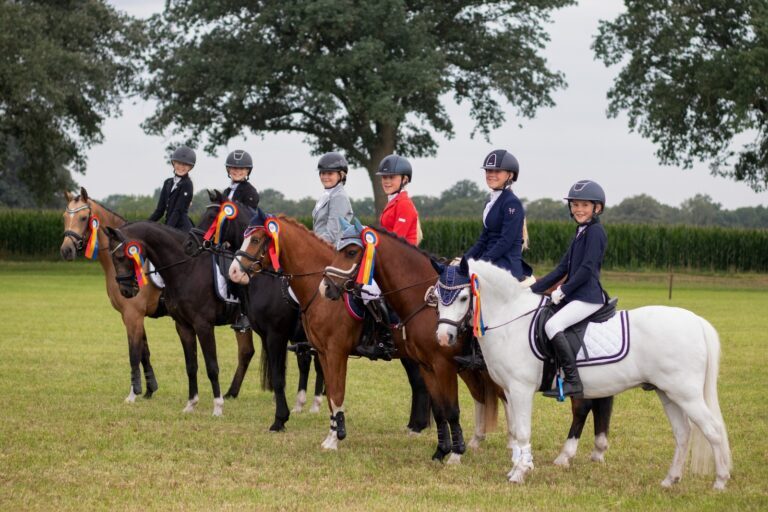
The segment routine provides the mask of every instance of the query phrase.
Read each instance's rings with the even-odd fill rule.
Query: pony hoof
[[[335,431],[331,431],[321,445],[321,448],[328,451],[334,451],[338,450],[338,438]]]
[[[314,414],[320,412],[322,401],[323,400],[321,396],[319,397],[315,396],[313,403],[309,410],[309,412]]]
[[[561,453],[554,461],[554,465],[564,468],[569,468],[570,466],[570,460],[568,456],[564,454]]]
[[[145,399],[150,399],[153,397],[154,393],[154,391],[150,389],[146,389],[148,390],[141,396]]]
[[[681,477],[675,477],[667,476],[661,483],[662,487],[666,488],[670,488],[675,484],[679,482],[680,478]]]
[[[303,411],[303,404],[299,404],[298,401],[291,410],[290,412],[293,413],[302,413]]]
[[[218,397],[213,400],[214,403],[213,414],[214,417],[219,417],[223,415],[223,408],[224,400],[222,397]]]
[[[124,400],[125,403],[131,404],[135,403],[136,393],[135,395],[132,389],[131,390],[131,391],[127,397]]]
[[[591,460],[594,462],[601,463],[605,463],[605,457],[604,453],[600,452],[600,453],[596,452],[592,452],[591,456]]]
[[[269,428],[269,433],[274,433],[285,432],[286,428],[284,422],[279,421],[275,421]]]
[[[228,392],[222,397],[226,400],[235,399],[239,396],[238,395],[237,393]]]
[[[517,484],[523,484],[524,482],[525,476],[523,472],[515,470],[511,470],[511,475],[508,475],[508,480],[510,483]]]
[[[725,479],[717,478],[714,483],[713,485],[713,489],[718,491],[722,491],[726,490],[727,478]]]
[[[194,411],[199,401],[199,399],[197,395],[195,397],[189,400],[188,401],[184,409],[183,410],[184,413],[190,413]]]
[[[461,463],[461,454],[455,453],[451,453],[447,461],[446,462],[447,465],[460,465]]]
[[[480,437],[476,436],[474,436],[470,441],[468,444],[468,447],[474,450],[478,450],[481,446],[481,442],[482,443],[484,439]]]
[[[414,437],[419,436],[421,435],[421,431],[418,431],[411,428],[407,428],[407,435],[410,437]]]

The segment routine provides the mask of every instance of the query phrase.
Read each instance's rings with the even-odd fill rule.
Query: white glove
[[[536,278],[533,276],[528,276],[527,278],[520,282],[521,287],[525,288],[529,288],[536,282]]]
[[[552,303],[556,305],[559,304],[564,297],[565,295],[560,286],[558,286],[556,290],[554,290],[551,294],[551,299]]]

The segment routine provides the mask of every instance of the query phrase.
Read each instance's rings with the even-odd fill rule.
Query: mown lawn
[[[727,492],[711,491],[712,478],[686,476],[673,491],[660,488],[674,450],[670,428],[655,394],[633,390],[617,397],[606,464],[590,463],[591,434],[585,436],[575,463],[568,471],[552,466],[570,422],[569,406],[536,397],[532,440],[536,467],[524,487],[507,484],[505,476],[510,467],[503,430],[494,432],[480,451],[467,453],[458,468],[430,462],[435,443],[434,429],[415,437],[405,435],[409,390],[401,365],[351,360],[346,406],[349,435],[336,454],[321,452],[320,445],[328,430],[328,413],[291,415],[286,434],[268,434],[273,412],[271,395],[258,389],[255,360],[238,399],[226,402],[223,418],[213,418],[210,387],[202,370],[199,375],[202,400],[196,412],[182,415],[187,390],[182,351],[170,319],[146,321],[152,357],[160,388],[153,399],[122,403],[130,388],[125,334],[118,314],[109,307],[98,265],[83,263],[0,263],[0,411],[0,510],[118,509],[167,510],[209,509],[404,510],[416,509],[521,510],[583,509],[594,510],[764,510],[768,508],[768,409],[766,405],[768,354],[768,280],[763,276],[705,277],[677,276],[672,301],[668,301],[665,276],[644,274],[607,274],[604,284],[624,308],[657,303],[686,307],[709,319],[720,332],[723,349],[719,395],[733,450],[734,470]],[[228,328],[218,328],[222,388],[226,389],[236,364],[234,336]],[[471,401],[462,384],[463,428],[469,440],[473,425]],[[295,362],[289,358],[289,388],[293,396],[297,378]]]

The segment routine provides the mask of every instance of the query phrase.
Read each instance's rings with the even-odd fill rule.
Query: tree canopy
[[[690,167],[696,160],[709,162],[711,171],[746,183],[756,191],[765,190],[768,185],[768,3],[764,0],[625,0],[627,11],[614,20],[601,22],[593,47],[596,55],[607,65],[621,64],[622,68],[609,94],[609,114],[615,116],[624,111],[628,114],[630,127],[658,145],[657,154],[662,163]],[[753,139],[737,150],[733,147],[744,138]]]
[[[140,23],[116,11],[102,0],[34,1],[0,1],[0,174],[0,181],[14,184],[17,191],[29,193],[35,204],[50,204],[51,195],[73,184],[69,171],[85,172],[85,149],[102,140],[101,127],[105,118],[117,112],[122,99],[121,93],[129,89],[138,65],[143,38]]]
[[[552,105],[551,92],[565,83],[560,73],[549,70],[540,54],[548,38],[544,28],[552,10],[570,4],[572,0],[499,1],[441,0],[266,0],[259,2],[211,0],[169,0],[165,11],[151,20],[153,50],[147,62],[151,78],[145,83],[144,96],[157,102],[157,112],[144,123],[148,133],[165,133],[168,129],[196,144],[204,141],[209,152],[247,130],[257,134],[282,131],[303,133],[316,154],[342,149],[352,165],[365,167],[372,180],[380,159],[393,152],[417,158],[434,154],[437,148],[436,133],[451,138],[454,127],[442,102],[450,94],[457,103],[468,102],[477,133],[485,134],[509,120],[501,104],[508,102],[519,117],[531,118],[539,107]],[[373,187],[378,210],[386,201],[382,191]],[[291,172],[289,154],[281,172]]]

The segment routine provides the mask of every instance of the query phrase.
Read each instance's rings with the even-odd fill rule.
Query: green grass
[[[494,432],[479,452],[466,453],[459,468],[435,464],[429,460],[436,441],[433,428],[416,438],[405,435],[409,391],[401,365],[351,360],[346,403],[349,436],[335,453],[323,453],[319,447],[328,430],[328,413],[291,415],[286,434],[268,434],[274,408],[271,395],[258,389],[255,361],[237,400],[226,402],[223,418],[213,418],[209,383],[202,370],[199,374],[201,402],[196,413],[181,414],[186,395],[186,379],[181,348],[170,319],[147,320],[148,336],[160,389],[154,398],[129,405],[122,402],[129,389],[129,372],[124,328],[105,297],[103,276],[95,263],[0,263],[2,327],[0,341],[0,510],[146,509],[157,510],[218,509],[486,510],[620,509],[641,510],[765,510],[768,506],[768,409],[765,404],[768,330],[768,288],[765,276],[676,276],[672,302],[667,300],[667,276],[660,274],[607,274],[604,284],[624,309],[652,303],[686,307],[709,319],[720,332],[723,349],[720,379],[720,399],[733,450],[734,472],[726,493],[711,491],[712,478],[686,475],[672,491],[660,488],[673,454],[673,438],[656,395],[635,389],[616,398],[607,462],[602,466],[590,462],[591,434],[586,434],[571,470],[552,466],[570,422],[569,407],[537,396],[534,410],[533,445],[536,468],[524,486],[510,486],[504,477],[510,466],[503,431]],[[234,337],[228,328],[217,329],[222,388],[226,389],[236,364]],[[474,422],[469,395],[461,384],[462,423],[468,441]],[[289,358],[289,396],[292,401],[297,379],[295,363]]]

